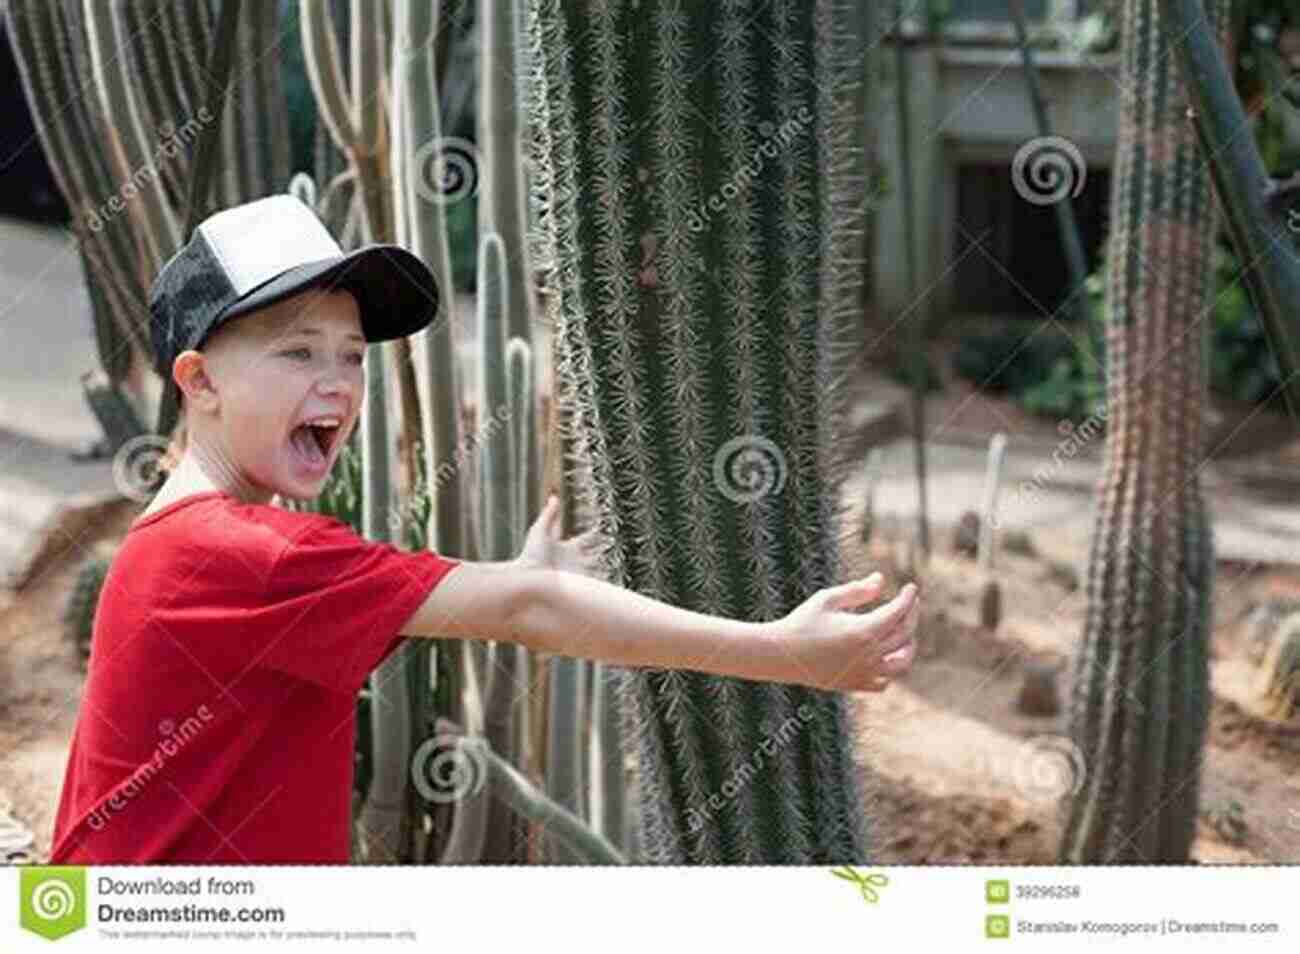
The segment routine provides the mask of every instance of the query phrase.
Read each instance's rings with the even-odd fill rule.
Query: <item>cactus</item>
[[[74,583],[64,607],[63,620],[65,635],[78,649],[83,658],[89,655],[94,625],[95,614],[104,580],[112,563],[112,554],[97,552],[86,557],[79,566]]]
[[[1269,718],[1280,720],[1290,719],[1300,701],[1300,614],[1294,614],[1286,618],[1278,628],[1270,644],[1260,667],[1255,692],[1257,705]]]
[[[997,501],[1001,481],[1007,438],[1004,433],[998,432],[991,438],[986,473],[978,538],[978,567],[981,580],[981,625],[988,630],[996,630],[1001,618],[1001,592],[999,582],[993,577],[994,543],[994,533],[997,528]]]
[[[1089,557],[1086,618],[1082,644],[1075,657],[1068,731],[1087,771],[1070,800],[1061,847],[1062,862],[1186,862],[1195,832],[1201,759],[1210,703],[1207,653],[1210,627],[1213,564],[1211,530],[1199,483],[1207,373],[1203,329],[1197,323],[1208,303],[1209,255],[1216,217],[1203,156],[1184,113],[1186,98],[1176,70],[1175,40],[1156,0],[1125,0],[1122,39],[1121,113],[1111,208],[1115,210],[1107,289],[1107,429],[1105,459]],[[1214,29],[1222,36],[1228,23],[1228,0],[1213,0]]]
[[[507,280],[508,265],[502,239],[493,231],[484,232],[479,244],[478,302],[479,429],[483,436],[479,490],[481,550],[484,559],[508,560],[517,552],[522,536],[518,475],[513,463],[519,459],[514,419],[503,427],[500,416],[520,410],[527,398],[517,392],[520,386],[532,387],[527,373],[509,375],[506,339],[509,312],[515,306]],[[486,696],[486,737],[493,750],[509,761],[519,760],[514,736],[519,674],[527,685],[527,665],[517,644],[497,642],[490,647]],[[506,800],[494,797],[489,804],[488,835],[482,860],[499,864],[522,856],[522,848],[515,840],[519,826]],[[531,355],[517,338],[510,343],[524,347],[524,369]],[[518,367],[518,358],[509,367]]]
[[[145,433],[145,429],[139,420],[133,407],[117,384],[105,380],[102,374],[93,371],[84,373],[81,378],[86,401],[106,436],[108,453],[113,454],[128,441]]]
[[[1219,20],[1207,25],[1204,0],[1159,0],[1158,10],[1170,33],[1181,39],[1169,49],[1185,79],[1189,116],[1198,134],[1225,221],[1240,261],[1251,263],[1242,273],[1281,374],[1279,388],[1293,417],[1300,412],[1300,257],[1296,247],[1293,221],[1300,196],[1300,171],[1280,182],[1271,179],[1254,137],[1240,134],[1254,122],[1247,116],[1233,81],[1235,50],[1224,54]]]
[[[13,0],[4,7],[6,27],[41,142],[60,189],[73,212],[72,229],[86,262],[101,362],[111,381],[124,386],[138,416],[152,421],[145,378],[150,365],[147,294],[158,267],[178,246],[187,196],[181,183],[189,182],[196,136],[214,121],[223,123],[218,166],[229,174],[215,191],[223,205],[247,201],[282,189],[288,176],[286,111],[276,61],[263,55],[276,28],[275,4],[243,4],[237,43],[247,67],[238,71],[231,96],[239,105],[216,111],[220,91],[206,88],[206,69],[214,42],[218,4],[149,4],[111,0]],[[94,95],[84,89],[88,76],[96,79]]]
[[[837,578],[844,458],[835,451],[844,416],[844,377],[860,327],[861,262],[853,257],[863,192],[851,105],[866,40],[843,29],[850,10],[834,0],[782,0],[760,7],[737,1],[594,6],[539,0],[533,22],[534,67],[545,84],[547,131],[530,136],[540,180],[550,187],[546,218],[555,238],[561,360],[557,369],[573,399],[574,447],[592,477],[580,485],[585,504],[611,541],[611,577],[620,584],[675,605],[731,618],[774,619]],[[867,822],[846,699],[838,693],[710,676],[687,670],[638,669],[624,674],[624,727],[636,736],[642,802],[636,835],[645,859],[655,863],[861,863],[867,856]]]

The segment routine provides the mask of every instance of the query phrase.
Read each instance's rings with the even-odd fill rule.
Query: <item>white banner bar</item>
[[[0,951],[64,951],[204,951],[323,950],[342,943],[366,943],[366,950],[533,950],[546,941],[562,942],[569,951],[589,949],[663,953],[665,943],[687,942],[690,950],[804,950],[921,942],[941,950],[1080,950],[1122,942],[1153,951],[1215,946],[1234,951],[1300,950],[1300,915],[1293,900],[1300,885],[1300,869],[1277,866],[757,868],[358,867],[126,866],[0,868],[0,892],[5,898]]]

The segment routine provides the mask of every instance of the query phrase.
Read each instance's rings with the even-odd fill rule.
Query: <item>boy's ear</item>
[[[206,371],[203,354],[191,349],[178,355],[174,363],[174,374],[181,392],[180,397],[181,406],[188,407],[194,404],[202,405],[206,400],[216,396],[211,380]]]

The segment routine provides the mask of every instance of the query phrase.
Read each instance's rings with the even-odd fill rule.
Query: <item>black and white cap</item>
[[[312,210],[295,196],[283,193],[219,211],[198,224],[188,242],[165,263],[154,282],[149,298],[155,369],[165,381],[157,432],[167,436],[176,423],[179,390],[172,377],[173,360],[182,352],[198,347],[214,329],[227,321],[316,286],[348,291],[357,299],[363,336],[371,343],[410,335],[426,326],[438,312],[439,291],[432,273],[417,256],[395,244],[372,244],[345,254]]]

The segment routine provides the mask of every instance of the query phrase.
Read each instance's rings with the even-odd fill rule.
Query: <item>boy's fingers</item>
[[[886,654],[882,662],[881,669],[884,673],[897,674],[905,671],[911,666],[914,656],[916,647],[914,642],[907,642],[899,651]]]
[[[828,589],[826,605],[832,609],[844,609],[860,605],[871,600],[878,595],[883,585],[883,577],[878,571],[864,578],[853,580]]]
[[[918,591],[916,584],[908,582],[894,598],[861,617],[857,622],[870,630],[879,631],[891,626],[906,616],[916,603]]]

